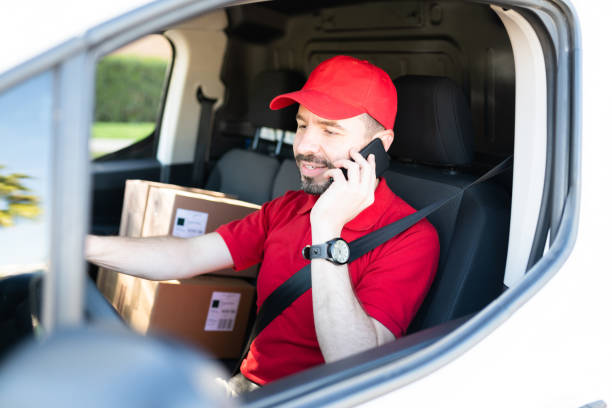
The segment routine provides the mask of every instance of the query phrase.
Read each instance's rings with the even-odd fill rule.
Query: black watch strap
[[[302,254],[305,259],[310,260],[319,258],[327,260],[335,264],[340,265],[347,263],[349,250],[348,249],[348,243],[341,238],[335,238],[322,244],[310,245],[305,246],[302,250]],[[334,255],[332,249],[333,246],[339,244],[342,246],[346,247],[345,258],[343,259],[337,259]]]
[[[302,254],[305,259],[310,260],[317,258],[329,258],[328,249],[328,243],[313,245],[308,245],[303,248]]]

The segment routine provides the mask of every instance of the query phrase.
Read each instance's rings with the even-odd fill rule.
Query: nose
[[[314,126],[307,126],[297,132],[294,142],[294,153],[297,154],[307,155],[310,154],[315,155],[321,152],[321,143],[320,138]]]

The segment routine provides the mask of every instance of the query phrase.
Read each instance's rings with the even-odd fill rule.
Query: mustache
[[[298,155],[294,157],[297,162],[304,161],[318,164],[323,165],[330,169],[333,169],[334,167],[331,161],[329,161],[323,158],[312,155],[308,155],[298,154]]]

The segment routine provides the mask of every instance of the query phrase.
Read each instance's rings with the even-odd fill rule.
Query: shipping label
[[[204,331],[232,331],[234,327],[239,305],[241,293],[214,291],[212,295],[209,309],[205,324]]]
[[[173,228],[172,235],[177,237],[188,238],[203,235],[206,230],[206,226],[208,218],[208,213],[185,209],[181,208],[177,208]]]

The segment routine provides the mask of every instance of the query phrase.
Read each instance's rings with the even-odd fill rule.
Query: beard
[[[329,178],[326,182],[318,183],[314,182],[313,178],[309,177],[302,176],[301,181],[301,187],[303,191],[309,194],[315,195],[319,195],[325,192],[333,182],[333,178]]]
[[[313,178],[305,176],[301,176],[301,187],[303,191],[309,194],[318,195],[324,193],[329,187],[334,179],[330,178],[322,182],[315,182]],[[295,157],[298,168],[300,165],[300,161],[305,161],[323,165],[329,169],[334,168],[333,164],[329,161],[322,158],[317,157],[313,155],[302,155],[300,154]]]

